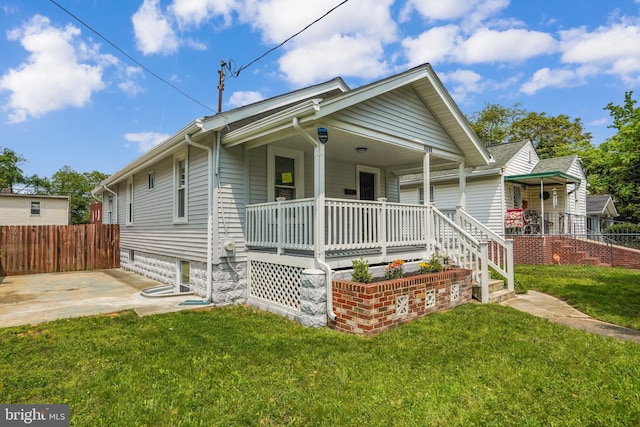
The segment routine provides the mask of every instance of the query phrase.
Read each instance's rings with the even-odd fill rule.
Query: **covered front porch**
[[[581,178],[562,172],[555,172],[535,173],[523,175],[505,177],[505,183],[511,187],[511,193],[513,197],[513,207],[506,210],[505,217],[505,235],[570,235],[585,234],[587,230],[584,201],[585,188],[581,188]]]
[[[248,296],[251,303],[284,306],[293,313],[299,308],[300,286],[303,271],[310,269],[321,270],[327,279],[326,292],[331,293],[331,276],[335,270],[350,268],[354,259],[366,258],[370,265],[388,263],[395,260],[421,260],[434,253],[450,259],[458,266],[476,272],[475,278],[482,277],[483,291],[489,276],[488,269],[494,259],[507,260],[503,254],[492,258],[489,254],[495,246],[465,230],[461,224],[439,212],[429,201],[431,171],[456,168],[460,171],[460,200],[463,207],[465,198],[465,167],[489,164],[491,158],[429,66],[418,68],[348,92],[305,100],[295,105],[283,107],[266,116],[257,115],[254,120],[242,126],[226,128],[221,137],[222,147],[231,151],[241,151],[244,164],[245,185],[240,223],[244,241],[241,250],[248,260]],[[399,176],[411,172],[423,174],[426,204],[399,204]],[[498,261],[497,266],[508,276],[507,268]]]

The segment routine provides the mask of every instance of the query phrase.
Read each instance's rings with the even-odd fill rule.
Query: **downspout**
[[[108,188],[106,184],[104,184],[103,187],[103,189],[109,192],[114,195],[115,207],[115,212],[116,222],[114,223],[118,224],[118,197],[117,193]],[[110,225],[111,223],[111,218],[110,220]],[[104,223],[104,219],[103,217],[103,221]],[[104,217],[104,212],[103,215]]]
[[[320,199],[324,201],[324,181],[318,178],[320,173],[319,168],[324,168],[324,164],[320,165],[320,160],[317,154],[320,148],[316,139],[305,131],[300,125],[298,117],[293,117],[292,122],[292,127],[314,147],[314,163],[315,189],[320,197],[316,197],[316,202]],[[332,270],[330,266],[322,260],[320,256],[315,256],[315,260],[318,266],[320,266],[325,273],[327,299],[326,304],[327,315],[331,321],[335,321],[337,317],[333,310],[332,295]],[[317,231],[320,223],[317,219],[324,207],[320,206],[316,203],[316,232],[314,236],[316,247],[321,243],[321,237]]]
[[[213,160],[213,151],[211,147],[194,142],[189,134],[185,134],[185,141],[190,145],[207,151],[208,159],[207,178],[207,208],[208,212],[207,221],[207,257],[206,280],[206,301],[211,302],[212,296],[212,263],[213,253],[212,230],[213,226],[212,221],[212,191],[213,187],[212,182],[213,176],[212,172]]]

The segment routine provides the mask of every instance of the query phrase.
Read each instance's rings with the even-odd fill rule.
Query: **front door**
[[[364,200],[373,201],[377,198],[375,196],[376,192],[375,184],[376,178],[376,174],[372,173],[360,171],[359,174],[359,192],[360,200]]]

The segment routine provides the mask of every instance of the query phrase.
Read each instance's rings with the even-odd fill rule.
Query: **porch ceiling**
[[[361,135],[357,135],[329,127],[329,139],[325,147],[325,155],[328,160],[334,159],[343,161],[347,161],[359,164],[392,170],[401,169],[413,169],[422,170],[423,151],[403,147],[374,139]],[[313,147],[308,143],[297,133],[291,133],[273,142],[274,146],[289,148],[313,154]],[[431,163],[432,168],[449,168],[458,164],[451,160],[432,154]],[[359,151],[358,148],[366,148],[366,151]]]

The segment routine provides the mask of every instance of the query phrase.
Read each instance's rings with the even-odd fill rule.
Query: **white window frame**
[[[374,175],[374,183],[375,187],[374,192],[374,200],[378,200],[381,196],[381,188],[380,183],[381,169],[362,165],[356,165],[356,184],[357,198],[359,201],[361,197],[360,192],[360,172],[370,173]]]
[[[126,221],[126,225],[133,225],[134,221],[134,184],[133,177],[130,177],[127,181],[127,202]]]
[[[30,216],[33,217],[40,217],[42,212],[42,205],[40,201],[31,201],[30,204]],[[37,203],[37,213],[34,213],[34,208]]]
[[[187,150],[177,154],[174,157],[174,186],[173,203],[174,207],[173,212],[173,223],[188,223],[188,202],[189,166]],[[183,216],[179,216],[179,199],[181,189],[183,192],[184,202],[184,211]],[[184,182],[182,185],[181,181],[180,162],[184,162]]]
[[[268,201],[272,202],[275,201],[275,156],[290,158],[294,159],[294,164],[295,174],[294,178],[295,184],[296,199],[300,199],[305,197],[304,192],[304,152],[302,151],[270,146],[267,147],[267,156],[268,160],[267,165],[267,191]]]

